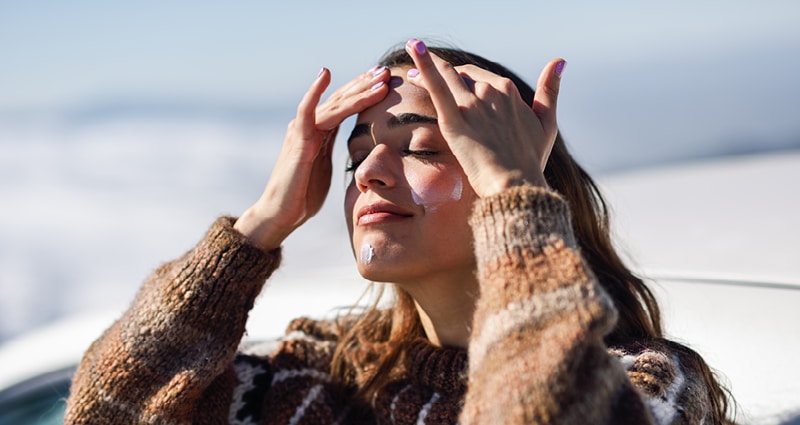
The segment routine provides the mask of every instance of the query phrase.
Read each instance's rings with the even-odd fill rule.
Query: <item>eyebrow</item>
[[[406,125],[417,124],[431,124],[438,125],[438,120],[434,117],[413,113],[402,113],[395,116],[390,116],[387,120],[387,127],[391,129]],[[348,139],[348,144],[355,138],[363,136],[369,136],[371,133],[371,128],[370,124],[357,124],[353,129]]]

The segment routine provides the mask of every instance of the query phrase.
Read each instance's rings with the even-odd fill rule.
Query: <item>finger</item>
[[[485,95],[489,87],[506,95],[510,96],[514,95],[519,97],[519,91],[517,87],[511,79],[498,75],[490,71],[474,65],[464,65],[455,67],[456,70],[468,86],[476,96],[481,97]]]
[[[304,137],[311,137],[316,130],[315,119],[316,108],[320,101],[323,93],[330,83],[330,71],[326,68],[322,68],[308,90],[303,97],[297,108],[297,113],[296,122]]]
[[[323,130],[330,129],[336,127],[349,116],[358,113],[382,100],[389,91],[388,84],[391,74],[387,67],[375,67],[355,78],[339,89],[317,108],[317,128]]]
[[[422,40],[412,39],[407,42],[405,49],[413,60],[416,67],[408,71],[408,80],[415,84],[420,86],[429,92],[433,104],[439,115],[439,120],[460,117],[458,104],[454,95],[453,89],[459,89],[463,92],[468,92],[468,88],[464,82],[455,70],[452,65],[430,53]]]
[[[553,138],[558,131],[557,126],[556,111],[561,79],[566,62],[564,59],[555,59],[546,65],[541,73],[537,83],[537,87],[532,106],[533,111],[539,118],[542,124],[545,134]]]

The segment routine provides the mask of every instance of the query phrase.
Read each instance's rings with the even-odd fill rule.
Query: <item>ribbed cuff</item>
[[[214,222],[203,241],[197,248],[203,247],[205,241],[211,252],[216,252],[220,255],[230,254],[238,265],[233,271],[238,279],[253,280],[264,280],[279,266],[281,259],[281,247],[267,252],[249,243],[247,238],[233,228],[237,218],[224,216],[219,218]]]
[[[277,248],[268,252],[249,244],[247,238],[233,228],[236,218],[230,217],[220,217],[213,224],[202,241],[193,250],[187,263],[176,280],[193,280],[197,289],[206,292],[207,296],[204,301],[200,295],[196,301],[202,303],[207,315],[229,314],[230,309],[251,309],[266,280],[279,265],[281,260],[281,249]]]
[[[234,218],[222,217],[214,223],[201,241],[185,255],[164,265],[154,272],[144,284],[132,306],[120,322],[119,336],[128,356],[143,364],[152,376],[164,378],[174,376],[176,367],[201,373],[218,373],[232,357],[244,332],[248,315],[267,278],[277,267],[280,261],[280,248],[268,253],[248,244],[245,237],[233,229]]]
[[[493,196],[482,199],[475,204],[470,221],[474,236],[476,255],[485,260],[514,253],[527,249],[537,253],[558,238],[568,247],[576,247],[576,241],[572,230],[570,209],[566,200],[554,191],[536,186],[520,186],[511,188]]]

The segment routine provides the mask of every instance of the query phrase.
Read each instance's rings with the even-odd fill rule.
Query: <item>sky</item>
[[[100,1],[63,2],[45,1],[4,1],[0,6],[0,123],[26,122],[47,116],[90,118],[116,112],[224,110],[235,116],[262,116],[275,109],[290,112],[321,66],[331,68],[335,87],[370,67],[387,49],[414,37],[464,48],[503,63],[533,83],[547,60],[561,56],[569,61],[559,105],[561,130],[590,169],[602,170],[688,155],[668,147],[677,140],[682,146],[713,145],[756,137],[781,146],[798,137],[800,108],[800,3],[792,1],[676,1],[670,2],[594,1],[376,2],[348,1],[331,2],[183,1],[104,2]],[[616,152],[608,152],[608,143],[615,143]]]
[[[590,169],[603,170],[703,154],[700,149],[719,150],[721,144],[742,144],[757,136],[765,146],[785,146],[798,138],[800,107],[800,3],[792,1],[554,2],[500,0],[488,2],[275,2],[237,1],[103,2],[5,1],[0,6],[0,123],[28,122],[44,116],[91,118],[115,112],[223,110],[240,117],[266,116],[266,111],[281,111],[280,118],[289,117],[299,98],[322,65],[331,68],[335,87],[372,66],[382,53],[412,37],[465,48],[503,63],[533,83],[543,65],[553,57],[565,57],[568,62],[559,105],[561,131]]]
[[[139,2],[133,3],[90,1],[66,3],[54,1],[7,1],[0,5],[0,44],[4,60],[2,108],[62,105],[117,95],[205,97],[225,101],[293,100],[320,66],[329,66],[346,78],[362,70],[388,48],[412,36],[449,42],[495,58],[535,77],[539,66],[555,55],[592,66],[617,64],[626,67],[642,61],[664,61],[668,56],[690,58],[730,54],[756,48],[797,46],[799,30],[795,28],[800,8],[794,1],[743,2],[739,1],[673,2],[512,2],[504,0],[488,2],[428,2],[424,5],[346,1],[336,2],[211,2],[205,1]]]

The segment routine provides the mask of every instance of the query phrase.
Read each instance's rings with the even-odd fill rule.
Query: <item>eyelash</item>
[[[426,157],[436,156],[439,153],[435,151],[420,150],[416,150],[404,149],[402,152],[404,156],[411,155],[418,157],[423,161],[427,161]],[[365,156],[363,159],[357,160],[351,160],[345,169],[345,172],[350,173],[355,171],[358,167],[366,158]]]
[[[365,159],[355,160],[350,160],[348,165],[346,166],[345,171],[347,173],[351,173],[355,171],[358,167],[364,160]]]
[[[407,149],[403,150],[403,155],[411,155],[424,157],[437,155],[436,154],[439,152],[424,150],[414,150]]]

